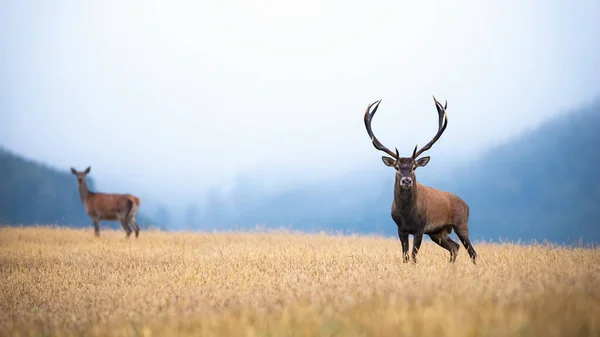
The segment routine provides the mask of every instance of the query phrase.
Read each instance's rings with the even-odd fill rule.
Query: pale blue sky
[[[284,1],[279,0],[161,1],[4,0],[0,2],[0,145],[63,169],[91,166],[94,179],[113,191],[134,191],[146,195],[199,195],[207,186],[226,184],[239,173],[260,174],[273,183],[292,177],[298,181],[320,179],[382,163],[366,134],[361,116],[369,102],[384,98],[373,126],[378,138],[389,147],[397,146],[407,156],[417,142],[422,145],[434,135],[437,118],[431,95],[448,100],[449,128],[432,150],[432,166],[468,158],[573,106],[584,104],[600,93],[600,1],[328,1],[324,0]]]

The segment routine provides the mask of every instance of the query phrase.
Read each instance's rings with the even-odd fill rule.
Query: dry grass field
[[[456,264],[448,264],[448,253],[431,242],[424,242],[416,264],[402,264],[400,242],[392,238],[275,232],[217,233],[169,233],[157,231],[142,231],[139,239],[126,240],[122,231],[102,231],[100,238],[94,238],[92,229],[14,228],[2,227],[0,233],[0,336],[600,336],[600,249],[558,248],[545,245],[477,244],[478,264],[473,266],[462,246]]]

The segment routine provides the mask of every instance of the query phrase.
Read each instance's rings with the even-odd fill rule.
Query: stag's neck
[[[407,211],[415,209],[417,205],[418,184],[415,180],[411,188],[407,189],[402,188],[400,184],[400,180],[397,176],[396,178],[394,192],[394,202],[398,209]]]
[[[83,180],[83,182],[79,184],[79,190],[80,198],[83,204],[85,205],[91,192],[89,190],[87,186],[86,180]]]

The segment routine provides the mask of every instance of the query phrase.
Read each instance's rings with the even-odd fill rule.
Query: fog
[[[241,175],[262,180],[262,188],[282,188],[357,172],[381,165],[380,155],[369,141],[361,118],[369,102],[383,98],[373,126],[376,135],[388,147],[396,146],[406,156],[416,144],[424,145],[435,133],[437,117],[432,97],[448,101],[449,129],[430,152],[433,165],[452,165],[470,160],[491,146],[499,144],[576,105],[590,101],[600,90],[600,1],[557,2],[541,1],[385,1],[357,2],[313,0],[299,2],[277,1],[55,1],[1,1],[0,6],[0,145],[62,169],[92,167],[92,175],[100,189],[118,192],[134,192],[155,204],[178,205],[201,199],[213,187],[228,189]]]

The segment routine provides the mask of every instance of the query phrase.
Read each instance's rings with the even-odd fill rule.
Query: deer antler
[[[371,122],[373,117],[376,112],[381,101],[381,99],[368,105],[364,115],[364,122],[369,136],[375,148],[388,154],[397,160],[399,157],[399,153],[397,148],[395,148],[396,153],[393,152],[386,147],[380,142],[378,140],[373,133],[371,127]],[[375,105],[375,106],[372,112],[370,112],[371,107]]]
[[[433,144],[438,140],[447,127],[448,119],[446,112],[447,105],[447,101],[445,101],[445,105],[443,106],[438,102],[434,96],[433,97],[434,101],[436,105],[436,110],[437,108],[439,118],[438,127],[438,131],[431,141],[417,151],[418,145],[415,146],[412,157],[414,160],[424,152],[430,149]]]

